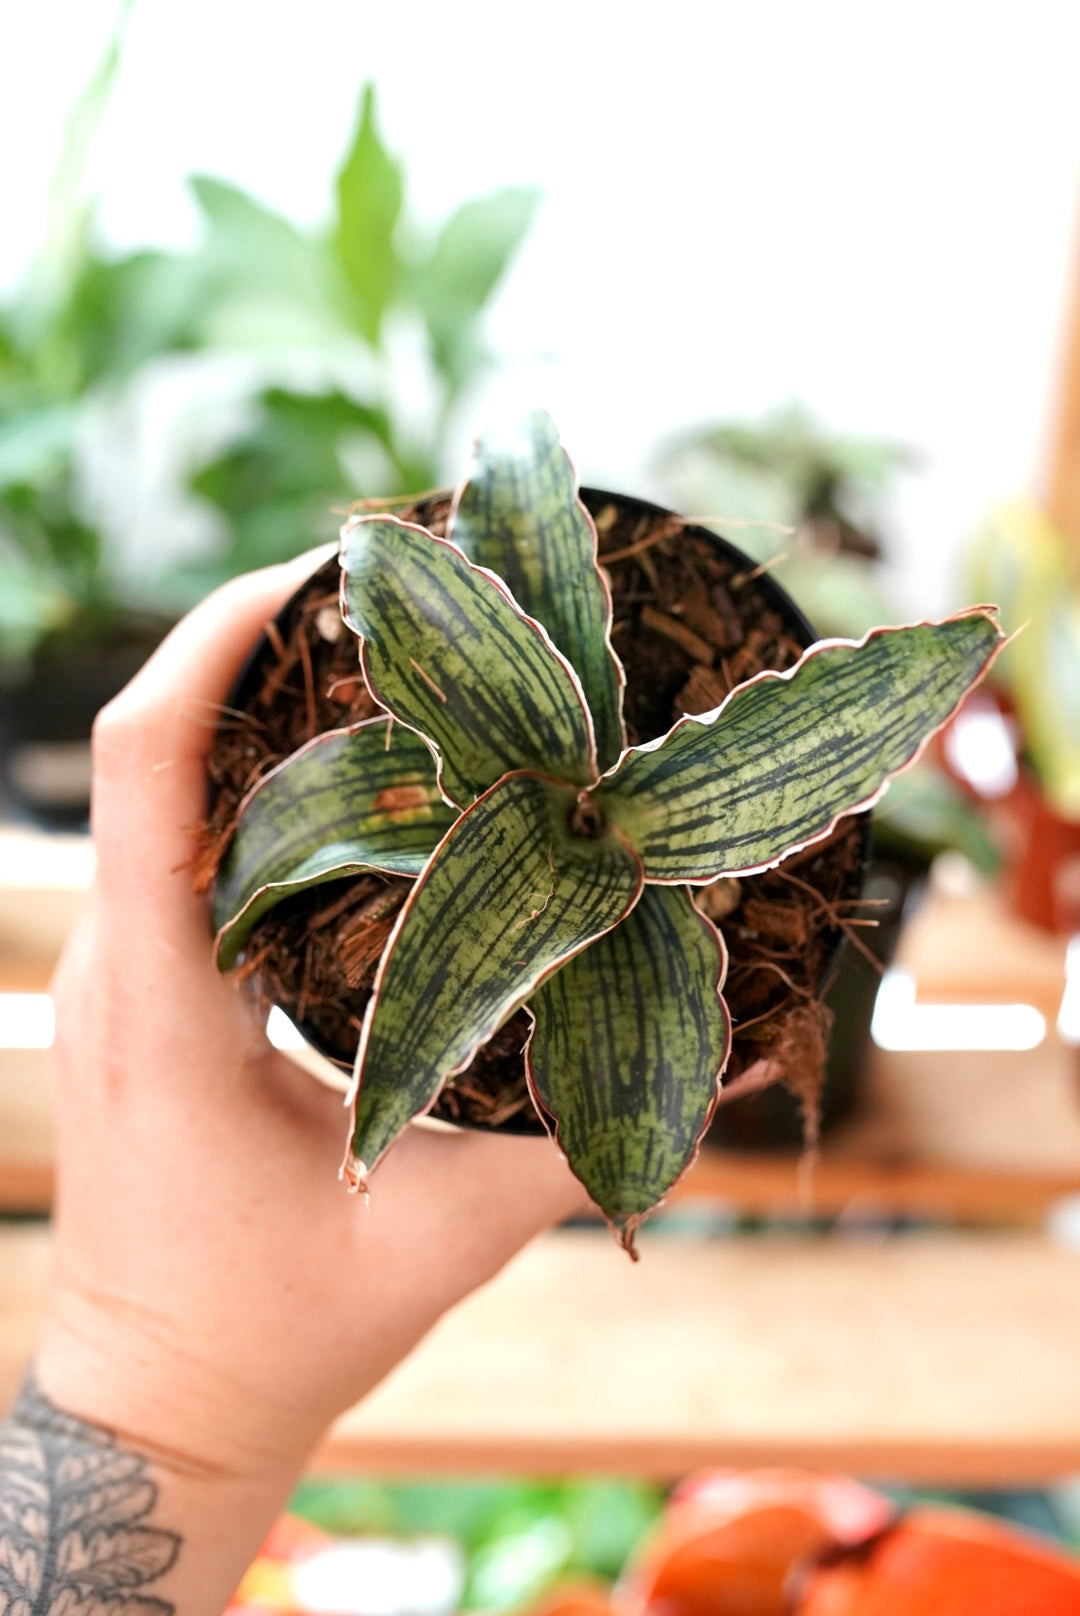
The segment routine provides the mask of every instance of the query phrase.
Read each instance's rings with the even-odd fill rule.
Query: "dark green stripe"
[[[410,1118],[427,1108],[443,1084],[501,1024],[540,975],[617,920],[635,900],[640,874],[636,859],[614,837],[588,841],[570,838],[565,828],[575,791],[530,774],[506,779],[462,816],[411,894],[385,956],[363,1050],[353,1149],[356,1160],[372,1168]]]
[[[421,737],[395,724],[387,748],[387,721],[378,719],[349,732],[331,732],[301,750],[259,784],[243,806],[231,845],[218,871],[213,898],[214,923],[219,930],[219,962],[224,969],[233,963],[257,919],[285,896],[339,875],[370,868],[416,876],[456,816],[438,793],[431,753]],[[418,803],[377,805],[387,790],[402,788],[423,793]]]
[[[621,711],[622,671],[610,644],[611,602],[597,563],[597,540],[591,518],[579,500],[574,472],[551,417],[535,410],[504,432],[486,432],[478,444],[474,465],[456,501],[449,536],[473,563],[486,567],[505,581],[521,609],[542,623],[579,675],[593,717],[601,769],[613,765],[625,743]]]
[[[693,907],[685,889],[648,886],[628,919],[563,966],[529,998],[536,1025],[527,1052],[530,1082],[537,1099],[555,1121],[558,1140],[575,1172],[610,1221],[630,1239],[637,1222],[665,1195],[690,1161],[715,1103],[718,1076],[727,1058],[731,1028],[718,992],[725,961],[715,932]]]
[[[927,625],[879,632],[863,646],[828,647],[812,653],[792,678],[766,678],[737,691],[714,720],[679,724],[656,751],[637,750],[607,779],[600,793],[612,817],[622,825],[643,856],[649,877],[659,880],[695,879],[759,867],[824,833],[838,816],[875,794],[890,777],[907,764],[985,670],[1002,640],[993,619],[976,614]]]
[[[371,518],[355,523],[343,540],[344,595],[348,622],[364,639],[364,661],[372,685],[385,705],[436,743],[441,753],[443,789],[462,807],[506,773],[521,767],[538,767],[577,783],[587,783],[593,771],[588,715],[573,676],[492,580],[469,565],[454,547],[392,518]]]

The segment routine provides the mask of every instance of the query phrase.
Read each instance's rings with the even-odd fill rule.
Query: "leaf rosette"
[[[214,893],[219,964],[237,960],[254,925],[284,897],[330,879],[370,872],[415,877],[382,953],[362,1025],[351,1085],[352,1124],[344,1174],[360,1188],[410,1120],[423,1114],[515,1012],[525,1007],[533,1026],[524,1057],[529,1091],[540,1117],[622,1242],[632,1251],[635,1230],[692,1162],[717,1102],[731,1046],[731,1018],[722,995],[727,955],[721,932],[694,904],[692,890],[722,877],[756,874],[829,835],[841,818],[870,807],[948,719],[1004,643],[992,608],[973,608],[941,621],[874,630],[859,641],[819,641],[786,673],[765,672],[736,687],[714,711],[678,720],[659,740],[628,748],[623,717],[624,672],[612,646],[612,599],[591,520],[553,423],[538,410],[504,430],[483,435],[442,537],[389,515],[358,515],[342,529],[341,617],[357,638],[362,676],[385,716],[316,738],[271,772],[245,799]]]

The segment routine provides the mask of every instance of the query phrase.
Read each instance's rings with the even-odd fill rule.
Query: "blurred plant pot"
[[[1067,936],[1080,931],[1080,820],[1062,817],[1048,801],[1041,784],[1025,758],[1023,736],[1014,702],[1006,691],[987,686],[972,693],[947,728],[932,741],[934,757],[973,802],[978,802],[995,828],[1005,858],[1001,884],[1011,908],[1020,918],[1042,929]],[[970,723],[998,726],[996,768],[989,781],[979,777],[967,759],[963,743],[964,725]]]
[[[147,617],[119,623],[110,638],[53,640],[40,649],[24,677],[0,690],[0,793],[6,813],[54,831],[85,828],[89,814],[91,726],[98,710],[117,694],[138,670],[171,625],[167,620]]]
[[[585,488],[580,493],[598,526],[601,561],[612,579],[615,614],[614,642],[627,670],[626,717],[635,742],[663,735],[680,711],[703,712],[719,704],[727,690],[725,653],[738,667],[735,683],[768,666],[789,666],[818,636],[789,596],[734,545],[645,501]],[[230,715],[248,714],[252,724],[238,736],[235,715],[224,725],[210,762],[211,833],[226,834],[237,804],[262,769],[321,730],[354,723],[374,710],[358,683],[356,645],[350,634],[319,637],[337,611],[337,565],[322,567],[279,613],[272,632],[259,640],[226,703]],[[787,861],[799,865],[803,893],[772,872],[742,880],[734,907],[720,923],[731,951],[727,995],[735,1021],[735,1045],[730,1070],[738,1071],[758,1058],[760,1032],[740,1037],[740,1023],[762,1022],[761,1002],[786,998],[770,963],[754,975],[762,915],[777,907],[802,914],[809,942],[790,971],[807,975],[798,1004],[818,998],[833,975],[844,933],[830,921],[831,904],[848,904],[861,894],[869,838],[868,815],[846,822],[829,841]],[[267,962],[265,929],[260,934],[258,981],[318,1052],[346,1070],[352,1065],[359,1000],[327,1017],[319,1004],[319,949],[333,950],[333,930],[323,917],[333,911],[334,925],[349,894],[333,882],[288,902],[293,908]],[[544,1128],[528,1100],[521,1053],[529,1025],[520,1011],[475,1058],[466,1083],[445,1089],[432,1114],[464,1125],[498,1126],[507,1132],[538,1133]],[[784,1126],[778,1136],[761,1119],[757,1098],[733,1102],[719,1113],[722,1132],[744,1128],[755,1148],[789,1143],[796,1102],[780,1108]],[[443,532],[450,496],[439,494],[418,504],[410,519]],[[844,1098],[829,1099],[830,1117],[842,1111],[855,1083],[842,1061]],[[757,658],[753,631],[780,659]],[[813,882],[822,881],[830,896],[824,903]],[[308,713],[319,714],[314,729],[303,727]],[[269,917],[278,926],[287,904]],[[386,937],[373,953],[372,974]],[[327,968],[341,973],[330,951]],[[301,658],[291,649],[303,638]],[[747,1124],[739,1118],[753,1104]]]
[[[1044,929],[1069,935],[1080,930],[1080,821],[1062,819],[1047,802],[1039,786],[1027,770],[1021,767],[1017,785],[1001,805],[1007,849],[1005,888],[1014,911],[1025,920]]]

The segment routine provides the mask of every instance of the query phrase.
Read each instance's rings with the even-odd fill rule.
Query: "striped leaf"
[[[361,662],[372,691],[390,711],[434,742],[440,755],[439,783],[448,799],[463,808],[508,772],[531,767],[581,785],[595,779],[595,749],[591,720],[577,677],[541,626],[519,610],[499,581],[469,563],[454,545],[395,518],[381,516],[356,519],[344,529],[342,541],[342,610],[348,624],[362,637]]]
[[[540,1108],[552,1118],[554,1135],[574,1171],[630,1251],[636,1226],[668,1191],[692,1159],[713,1110],[730,1043],[730,1018],[720,994],[727,957],[719,932],[692,905],[686,887],[647,886],[635,909],[620,925],[572,959],[530,996],[529,1007],[535,1022],[526,1055],[530,1089]]]
[[[519,772],[503,779],[462,815],[442,843],[404,905],[383,956],[365,1021],[355,1070],[356,1097],[350,1178],[361,1183],[408,1121],[430,1107],[447,1077],[466,1068],[476,1051],[547,976],[575,952],[617,924],[638,900],[642,883],[640,862],[615,835],[582,840],[568,833],[568,820],[577,796],[572,787],[532,774]]]
[[[213,900],[218,965],[224,970],[232,966],[257,920],[282,899],[305,888],[343,877],[373,871],[416,877],[455,816],[438,791],[432,754],[421,736],[378,717],[348,731],[329,731],[307,744],[261,780],[241,805],[236,831],[218,873]]]
[[[623,670],[610,642],[612,611],[610,587],[598,564],[596,529],[578,494],[574,470],[550,415],[536,409],[503,431],[488,429],[479,440],[472,470],[456,499],[448,535],[472,562],[497,574],[507,585],[522,610],[541,622],[580,678],[594,722],[600,769],[614,765],[626,743],[622,714]]]
[[[681,719],[661,741],[632,750],[595,793],[606,815],[623,829],[644,860],[647,880],[662,882],[707,881],[721,874],[751,873],[771,866],[787,854],[826,835],[841,815],[872,805],[892,776],[915,759],[928,737],[948,719],[971,686],[982,676],[1005,641],[989,609],[976,608],[939,623],[873,631],[860,642],[824,642],[810,649],[787,674],[762,673],[733,691],[722,706],[704,717]]]

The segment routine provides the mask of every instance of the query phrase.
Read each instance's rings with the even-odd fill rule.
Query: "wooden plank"
[[[51,1206],[53,1141],[51,1084],[48,1052],[35,1050],[0,1050],[0,1213],[41,1213]]]
[[[493,1282],[450,1314],[368,1400],[337,1423],[312,1462],[318,1470],[427,1473],[477,1470],[630,1472],[667,1479],[706,1463],[816,1465],[926,1484],[1020,1484],[1041,1482],[1080,1470],[1080,1403],[1074,1393],[1080,1358],[1080,1256],[1031,1235],[909,1235],[880,1241],[750,1238],[697,1243],[646,1234],[636,1268],[619,1255],[606,1235],[574,1231],[539,1239]],[[44,1284],[47,1246],[39,1229],[0,1229],[0,1400],[10,1396],[28,1354]]]
[[[694,1245],[652,1236],[636,1269],[615,1260],[606,1237],[564,1233],[538,1242],[493,1284],[441,1323],[418,1351],[363,1406],[340,1420],[318,1457],[319,1468],[413,1469],[507,1468],[549,1472],[582,1468],[670,1477],[705,1464],[807,1464],[930,1483],[995,1483],[1043,1480],[1080,1469],[1080,1408],[1074,1394],[1080,1340],[1080,1256],[1051,1248],[1037,1237],[907,1236],[872,1245],[832,1240],[741,1240]]]
[[[905,921],[895,962],[914,978],[919,1003],[1026,1003],[1035,1006],[1052,1025],[1064,993],[1066,939],[1035,927],[1012,913],[999,886],[973,878],[958,892],[950,891],[944,880],[933,881],[920,904]]]

